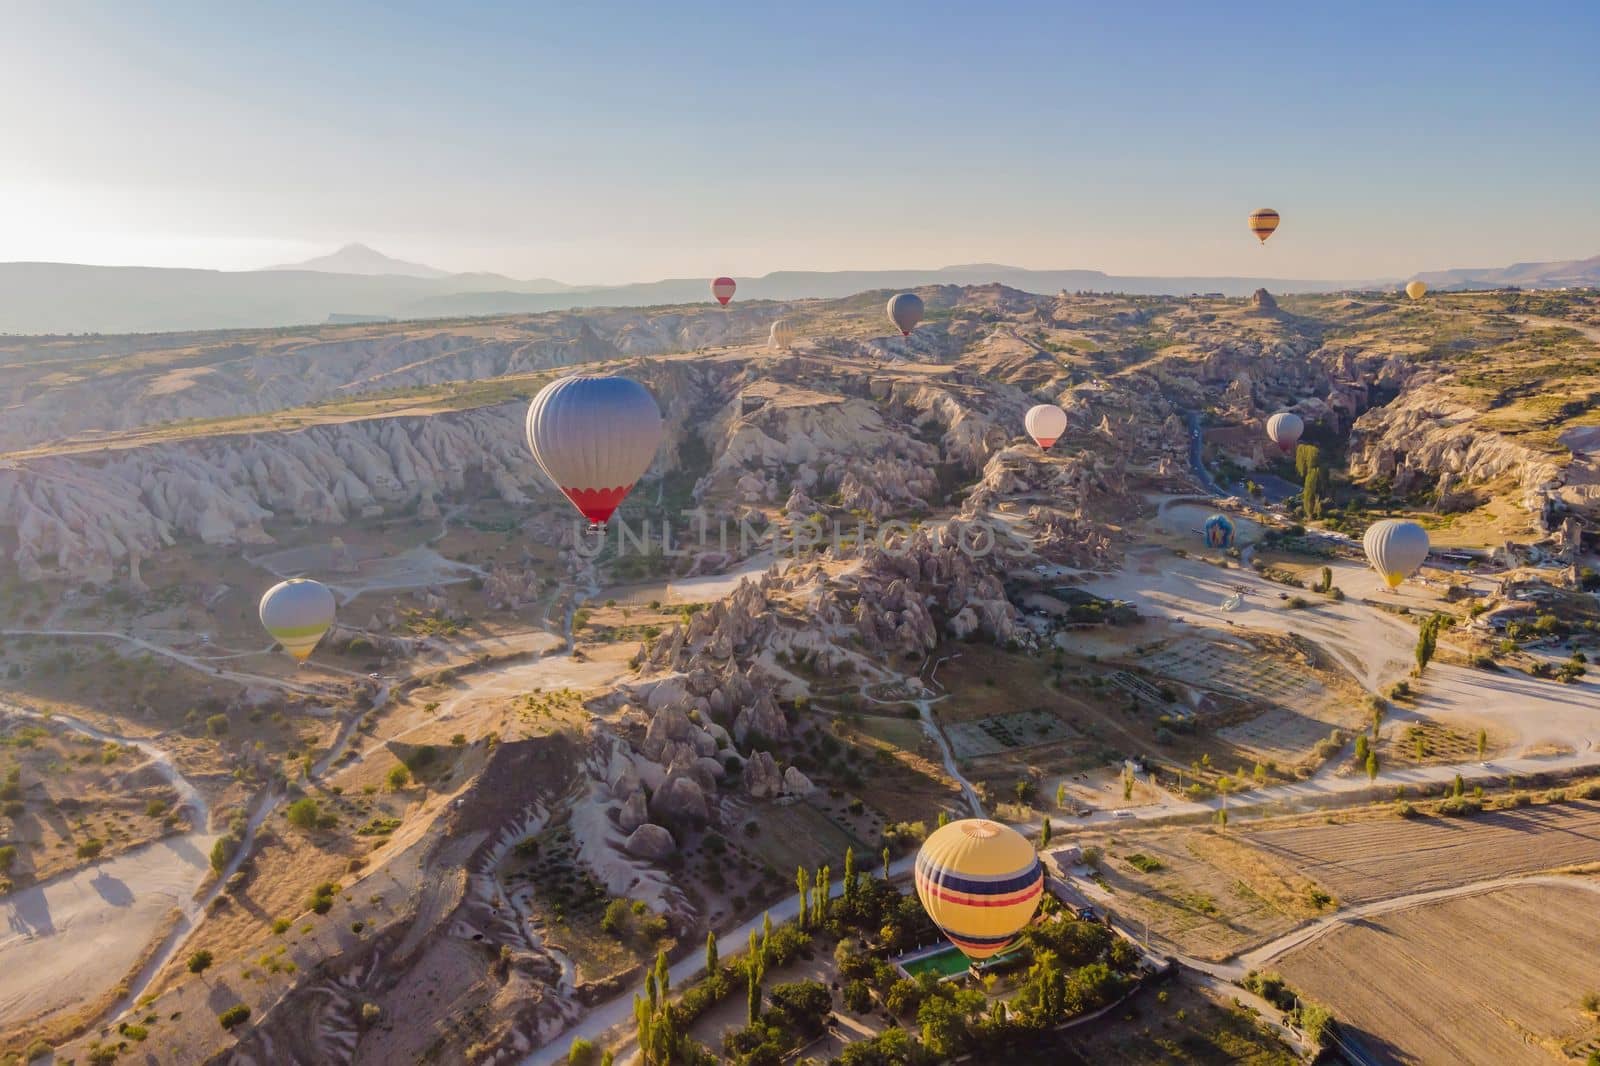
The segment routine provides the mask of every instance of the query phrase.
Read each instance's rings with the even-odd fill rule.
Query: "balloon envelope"
[[[1035,914],[1044,892],[1043,870],[1031,844],[1014,829],[985,819],[965,819],[947,824],[930,835],[920,849],[915,866],[915,885],[925,911],[945,936],[971,959],[979,960],[996,955],[1012,945]]]
[[[724,276],[714,279],[711,283],[711,290],[714,296],[721,305],[726,306],[732,298],[737,288],[735,281],[728,277]]]
[[[1429,553],[1430,543],[1426,530],[1416,522],[1396,519],[1386,519],[1376,522],[1368,528],[1363,538],[1363,546],[1370,564],[1380,574],[1391,589],[1396,587],[1419,569]]]
[[[1031,408],[1025,415],[1025,429],[1041,449],[1049,449],[1066,429],[1068,422],[1066,414],[1059,406],[1052,404],[1041,404]]]
[[[1427,284],[1419,280],[1414,280],[1405,285],[1405,291],[1409,298],[1414,301],[1420,300],[1427,291]]]
[[[1263,243],[1268,239],[1279,225],[1280,217],[1276,210],[1268,208],[1254,210],[1249,217],[1249,226],[1251,231]]]
[[[1292,451],[1300,439],[1304,429],[1304,422],[1299,416],[1291,412],[1277,412],[1269,418],[1266,425],[1267,436],[1285,452]]]
[[[284,581],[270,588],[263,596],[259,605],[259,616],[264,627],[277,643],[298,661],[304,661],[334,622],[336,604],[334,594],[324,585],[312,579],[297,578]]]
[[[543,471],[590,522],[604,524],[650,465],[663,436],[662,418],[654,397],[643,385],[623,377],[574,375],[550,383],[532,400],[527,414],[526,433],[530,449]]]
[[[1235,533],[1234,523],[1226,515],[1218,513],[1213,515],[1207,519],[1202,528],[1203,535],[1207,546],[1214,548],[1228,548],[1233,546]]]
[[[913,293],[901,293],[890,298],[887,305],[888,317],[901,332],[903,336],[908,336],[923,317],[925,307],[922,298]]]
[[[774,350],[785,350],[789,348],[799,339],[798,330],[794,323],[790,320],[781,318],[773,322],[769,336],[769,347]]]

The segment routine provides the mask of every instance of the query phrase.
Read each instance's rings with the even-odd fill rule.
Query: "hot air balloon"
[[[1249,217],[1249,226],[1251,231],[1263,244],[1273,233],[1279,225],[1280,217],[1276,209],[1264,208],[1253,211]]]
[[[1041,449],[1049,449],[1066,429],[1068,422],[1066,414],[1059,406],[1052,404],[1040,404],[1029,409],[1025,416],[1025,429],[1029,435]]]
[[[773,322],[769,336],[769,347],[774,350],[788,350],[799,338],[799,332],[794,322],[788,319],[781,318]]]
[[[530,449],[543,471],[593,525],[604,525],[652,461],[663,435],[662,417],[653,396],[644,386],[621,376],[572,375],[546,385],[531,402],[526,419],[526,434]]]
[[[1371,525],[1363,536],[1364,550],[1371,566],[1383,577],[1390,589],[1396,588],[1422,565],[1431,549],[1427,531],[1416,522],[1396,519],[1383,519]]]
[[[1285,453],[1292,452],[1304,431],[1304,422],[1299,416],[1291,412],[1284,411],[1273,414],[1266,423],[1267,436]]]
[[[887,305],[888,317],[901,332],[903,336],[908,336],[922,318],[924,313],[924,301],[914,293],[901,293],[890,298]]]
[[[1419,280],[1412,280],[1406,285],[1404,291],[1412,301],[1418,301],[1424,296],[1427,291],[1427,284]]]
[[[283,649],[300,662],[305,661],[334,621],[336,604],[333,593],[323,584],[312,579],[296,578],[278,583],[264,594],[259,605],[259,616],[265,629]]]
[[[1201,530],[1207,547],[1226,549],[1232,547],[1234,542],[1235,530],[1234,524],[1226,515],[1220,513],[1210,516],[1205,522]]]
[[[915,865],[915,884],[923,907],[940,931],[973,961],[993,957],[1012,945],[1036,912],[1044,892],[1043,870],[1032,846],[1018,831],[987,819],[965,819],[947,824],[930,835],[921,847]]]
[[[711,291],[718,302],[724,307],[728,305],[736,290],[736,282],[731,278],[723,276],[715,279],[711,282]]]

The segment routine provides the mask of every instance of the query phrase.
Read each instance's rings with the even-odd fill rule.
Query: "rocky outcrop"
[[[783,779],[775,761],[769,752],[762,751],[753,753],[746,761],[743,770],[743,786],[751,797],[757,800],[775,798],[783,793]]]
[[[1395,493],[1403,495],[1428,487],[1448,506],[1453,493],[1458,497],[1466,487],[1482,486],[1501,478],[1513,478],[1519,489],[1519,504],[1535,516],[1542,516],[1548,497],[1559,496],[1570,477],[1576,487],[1594,476],[1586,457],[1575,457],[1566,467],[1549,453],[1533,450],[1514,438],[1483,427],[1485,413],[1457,399],[1447,387],[1429,383],[1410,389],[1393,403],[1366,413],[1353,425],[1350,446],[1350,471],[1359,480],[1383,479],[1390,482]],[[1582,509],[1586,500],[1576,492],[1571,502]]]
[[[633,830],[624,843],[623,848],[627,853],[636,857],[657,861],[664,860],[676,852],[676,844],[670,832],[662,826],[646,823]]]
[[[59,456],[20,460],[0,470],[0,524],[14,529],[18,544],[14,557],[25,578],[52,568],[67,577],[104,581],[132,555],[148,556],[186,536],[211,544],[267,544],[274,540],[265,527],[269,520],[332,524],[408,509],[423,517],[438,515],[440,501],[483,485],[508,504],[527,504],[530,493],[554,496],[522,442],[520,403],[448,414],[353,421],[295,431],[179,442],[113,452],[101,457]]]

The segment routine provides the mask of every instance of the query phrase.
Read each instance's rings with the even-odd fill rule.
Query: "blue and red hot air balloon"
[[[663,435],[663,421],[655,399],[645,387],[630,379],[612,376],[573,375],[548,384],[531,402],[526,419],[527,441],[536,461],[555,485],[593,525],[603,526],[652,462]]]

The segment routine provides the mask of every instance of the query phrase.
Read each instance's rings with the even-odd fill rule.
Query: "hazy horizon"
[[[356,4],[335,12],[298,4],[245,13],[170,2],[153,14],[96,4],[94,18],[25,3],[0,47],[0,117],[20,151],[0,178],[0,260],[249,270],[306,259],[354,242],[451,272],[481,271],[591,285],[780,271],[914,269],[977,263],[1135,275],[1387,279],[1426,270],[1585,258],[1600,252],[1600,216],[1591,197],[1600,151],[1590,118],[1600,104],[1600,76],[1588,52],[1600,29],[1600,9],[1559,2],[1516,11],[1470,3],[1441,16],[1367,4],[1325,13],[1233,4],[1226,15],[1176,9],[1160,19],[1014,3],[1005,13],[881,12],[826,4],[794,14],[714,8],[567,8],[535,13],[479,7],[468,20],[446,20],[417,7]],[[1264,248],[1246,232],[1245,215],[1258,205],[1283,211],[1283,228]]]

